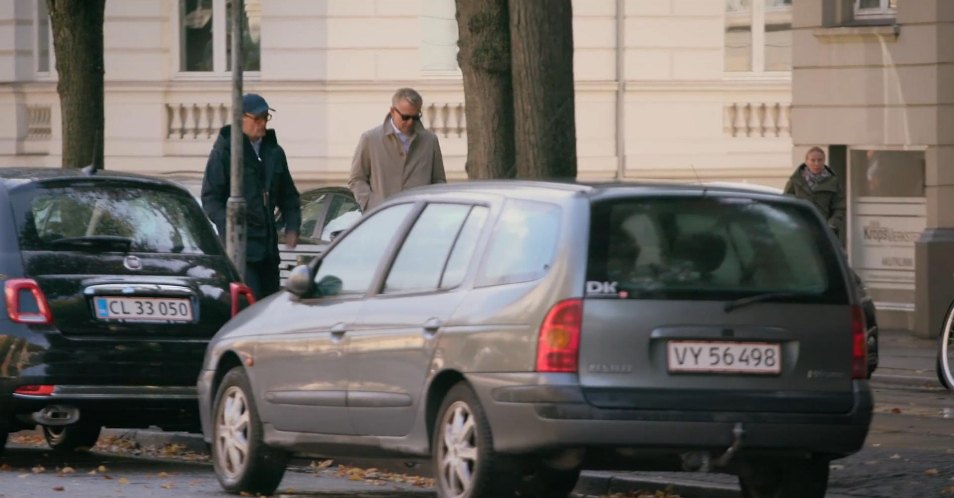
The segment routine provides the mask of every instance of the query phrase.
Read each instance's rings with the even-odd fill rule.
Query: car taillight
[[[52,324],[51,312],[45,296],[35,281],[31,279],[10,279],[5,282],[5,298],[8,315],[11,321],[15,323],[38,324]]]
[[[242,283],[234,282],[230,284],[231,306],[231,316],[233,317],[239,313],[242,310],[255,303],[255,298],[253,293],[249,287]]]
[[[580,337],[582,317],[582,299],[570,299],[559,302],[552,307],[542,322],[539,333],[536,367],[537,372],[569,372],[574,373],[578,371],[578,362]]]
[[[851,373],[852,379],[867,379],[867,326],[863,310],[860,306],[852,306],[852,354]]]
[[[54,390],[54,385],[25,385],[17,387],[14,391],[17,394],[37,396],[49,396],[53,394]]]

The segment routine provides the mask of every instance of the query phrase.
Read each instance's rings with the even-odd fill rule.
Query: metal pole
[[[246,202],[244,197],[243,174],[243,149],[244,135],[242,129],[243,107],[243,76],[242,25],[241,21],[244,8],[242,0],[231,0],[231,53],[232,89],[231,162],[230,196],[227,202],[226,239],[226,247],[228,255],[238,269],[242,279],[245,280],[246,252]]]

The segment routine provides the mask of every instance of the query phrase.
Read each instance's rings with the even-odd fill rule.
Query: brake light
[[[867,327],[863,309],[859,306],[853,306],[852,309],[852,352],[851,373],[852,379],[867,379]]]
[[[53,394],[54,390],[54,385],[25,385],[17,387],[14,391],[15,394],[38,396],[49,396]]]
[[[582,299],[570,299],[559,302],[552,307],[542,322],[539,333],[536,367],[537,372],[567,372],[574,373],[578,371],[579,346],[582,317]]]
[[[31,279],[10,279],[5,282],[5,298],[8,316],[13,323],[39,324],[52,324],[51,312],[45,296],[35,281]]]
[[[230,284],[231,306],[231,316],[233,317],[241,311],[255,303],[255,298],[253,293],[249,287],[242,283],[234,282]]]

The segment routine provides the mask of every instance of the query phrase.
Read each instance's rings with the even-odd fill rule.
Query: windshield
[[[14,194],[14,209],[18,221],[20,242],[23,249],[56,251],[85,250],[134,252],[204,254],[219,254],[221,250],[208,222],[195,201],[188,194],[175,191],[103,183],[65,186],[51,186],[20,191]]]
[[[593,205],[587,282],[601,283],[587,286],[618,297],[666,299],[695,299],[732,300],[767,293],[780,300],[844,303],[846,299],[845,285],[837,258],[823,226],[811,212],[791,204],[765,202],[742,197],[681,198],[634,198],[603,201]]]

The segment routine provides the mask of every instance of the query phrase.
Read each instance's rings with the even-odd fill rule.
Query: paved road
[[[229,496],[221,489],[208,463],[175,461],[150,457],[130,457],[98,452],[73,454],[63,457],[42,448],[15,446],[8,448],[6,454],[0,458],[0,498],[105,498],[109,497],[170,498]],[[289,468],[276,496],[300,496],[330,498],[403,498],[424,497],[433,498],[434,494],[430,489],[395,481],[398,476],[378,474],[359,473],[366,479],[351,480],[351,474],[335,467],[320,469],[304,466]]]

